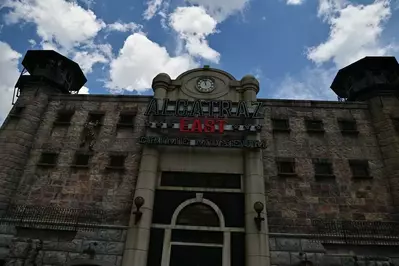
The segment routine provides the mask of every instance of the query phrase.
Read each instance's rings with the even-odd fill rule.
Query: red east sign
[[[216,125],[218,125],[218,130],[217,130],[220,134],[224,132],[224,126],[226,122],[225,120],[217,119],[205,119],[203,122],[199,119],[193,119],[183,118],[181,119],[180,120],[180,132],[190,132],[203,133],[201,132],[209,133],[213,133],[216,131]],[[190,123],[192,124],[192,128],[187,128]]]

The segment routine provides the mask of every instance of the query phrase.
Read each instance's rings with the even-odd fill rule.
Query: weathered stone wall
[[[24,237],[16,237],[17,232],[13,226],[0,226],[0,250],[2,257],[6,259],[7,265],[12,266],[33,265],[35,262],[37,266],[52,265],[67,265],[77,260],[84,260],[88,261],[93,260],[104,262],[108,265],[121,266],[124,244],[126,237],[126,231],[118,229],[96,229],[90,232],[78,232],[73,239],[63,239],[57,232],[47,233],[39,238],[23,236]],[[87,251],[91,248],[94,252]]]
[[[146,105],[146,98],[141,99],[112,97],[71,95],[58,97],[53,96],[39,129],[16,196],[13,201],[20,204],[48,205],[50,204],[67,208],[94,208],[111,211],[116,215],[118,210],[122,216],[113,216],[116,224],[127,224],[127,215],[131,207],[134,188],[140,159],[141,147],[137,143],[137,139],[144,131],[144,113]],[[88,168],[73,167],[76,152],[82,151],[80,145],[83,135],[84,126],[90,112],[104,112],[104,120],[98,132]],[[137,110],[137,114],[134,127],[128,128],[116,128],[120,112]],[[54,152],[59,154],[57,166],[51,168],[37,166],[42,152]],[[109,156],[115,154],[126,154],[125,170],[108,170]],[[58,111],[64,109],[73,110],[74,114],[70,125],[54,126]],[[87,149],[82,150],[90,153]]]
[[[277,101],[264,101],[267,105],[262,136],[267,142],[267,147],[263,153],[265,181],[267,192],[267,201],[268,221],[270,225],[281,225],[279,231],[284,225],[305,226],[310,225],[311,219],[320,218],[350,220],[391,220],[392,204],[380,150],[370,116],[367,103],[345,103],[298,101]],[[328,181],[315,180],[312,161],[314,158],[323,158],[328,159],[332,162],[335,178]],[[368,160],[372,179],[353,180],[348,159]],[[280,177],[277,172],[276,157],[282,157],[295,158],[297,177]],[[337,119],[348,119],[356,119],[359,135],[342,135]],[[305,127],[305,118],[323,120],[325,130],[324,134],[309,134]],[[289,118],[291,132],[273,132],[270,118]]]
[[[48,94],[51,89],[44,86],[33,89],[27,88],[23,88],[21,94],[12,111],[13,115],[9,115],[1,127],[0,132],[0,213],[6,209],[11,198],[14,194],[20,181],[32,146],[38,129],[41,123],[41,120],[47,108],[48,102]]]
[[[395,120],[399,122],[399,100],[395,97],[382,96],[373,98],[369,101],[371,120],[374,125],[376,135],[381,152],[385,169],[393,199],[393,204],[395,208],[395,212],[399,214],[399,139],[398,128],[395,127]],[[399,219],[399,217],[396,213],[395,220]]]

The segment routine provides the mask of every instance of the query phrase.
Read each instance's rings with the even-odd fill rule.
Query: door
[[[173,245],[172,246],[171,253],[170,266],[222,266],[222,247],[200,246]]]

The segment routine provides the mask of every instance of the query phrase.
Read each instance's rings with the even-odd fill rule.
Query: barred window
[[[195,203],[189,205],[182,210],[179,214],[177,218],[177,224],[180,225],[204,226],[212,226],[216,227],[219,226],[219,219],[215,211],[209,206],[205,204],[199,203]]]

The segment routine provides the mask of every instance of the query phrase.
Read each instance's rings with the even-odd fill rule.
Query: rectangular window
[[[125,168],[125,164],[126,156],[124,155],[111,155],[109,161],[109,163],[108,168],[115,169],[123,169]]]
[[[324,125],[322,121],[320,120],[305,120],[306,131],[307,130],[309,132],[324,132]]]
[[[43,166],[48,166],[52,167],[56,165],[57,164],[58,154],[56,153],[48,152],[44,152],[43,154],[42,152],[38,165]]]
[[[281,176],[291,176],[296,175],[295,170],[295,159],[287,158],[277,158],[276,161],[278,173]]]
[[[356,121],[354,120],[339,120],[339,126],[342,133],[351,134],[356,134],[358,133]]]
[[[99,126],[100,125],[103,124],[104,117],[104,113],[99,113],[95,112],[97,113],[89,113],[88,122],[92,122],[94,123],[98,121]]]
[[[78,153],[75,155],[74,162],[73,166],[80,167],[88,167],[91,156],[90,154],[84,154]]]
[[[349,160],[349,164],[351,169],[352,175],[355,178],[370,178],[369,168],[368,161],[364,160]]]
[[[119,117],[118,126],[122,127],[125,126],[129,127],[134,126],[134,123],[136,115],[135,113],[121,113]]]
[[[314,170],[316,178],[317,177],[333,177],[334,175],[333,170],[332,163],[325,159],[315,159],[313,162],[314,166]]]
[[[58,111],[57,117],[55,123],[56,124],[63,125],[61,124],[69,125],[71,122],[74,112],[70,111],[60,111],[59,113]]]
[[[289,120],[287,119],[272,119],[273,132],[274,131],[289,131],[290,129],[289,124]]]

